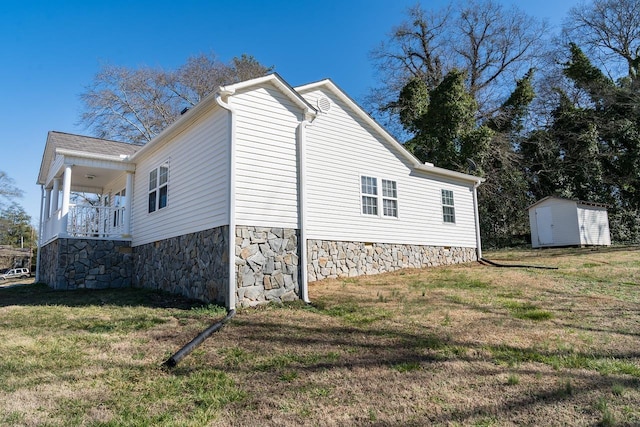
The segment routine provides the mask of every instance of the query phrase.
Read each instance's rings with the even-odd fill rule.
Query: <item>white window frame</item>
[[[395,180],[369,175],[360,175],[359,185],[360,187],[360,212],[362,216],[395,219],[399,218],[398,201],[398,190],[397,181]],[[376,202],[373,206],[374,213],[366,211],[371,211],[372,201]],[[388,213],[390,208],[393,214]],[[392,207],[387,206],[391,202]],[[365,205],[366,201],[370,203]]]
[[[362,215],[378,217],[380,212],[379,195],[380,191],[378,189],[378,178],[376,177],[361,175],[360,178],[360,211]]]
[[[381,179],[382,212],[383,216],[389,218],[398,218],[398,208],[397,185],[397,181],[393,180],[385,179]],[[391,202],[392,207],[385,206],[385,202]],[[393,214],[386,214],[390,208],[393,212]],[[384,185],[392,184],[390,187]],[[391,190],[391,194],[389,194],[389,190]]]
[[[169,197],[168,192],[170,173],[169,161],[166,161],[155,168],[149,171],[148,178],[148,193],[147,206],[149,214],[162,210],[168,206]],[[153,196],[153,210],[151,203]],[[167,171],[163,176],[163,170]],[[161,177],[165,177],[163,182]],[[164,192],[164,199],[162,196]],[[164,204],[160,204],[164,201]]]
[[[444,224],[449,224],[456,225],[455,204],[454,194],[453,190],[445,189],[441,189],[442,220]]]

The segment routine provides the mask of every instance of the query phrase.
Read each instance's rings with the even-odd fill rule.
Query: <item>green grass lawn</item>
[[[404,270],[389,274],[311,283],[311,307],[300,303],[239,310],[234,319],[170,371],[161,364],[205,327],[224,316],[224,309],[149,291],[133,289],[60,292],[38,284],[0,289],[0,425],[77,426],[165,426],[239,425],[243,426],[354,425],[640,425],[640,247],[562,250],[486,252],[485,256],[498,262],[556,266],[557,270],[488,267],[475,264],[419,270]]]

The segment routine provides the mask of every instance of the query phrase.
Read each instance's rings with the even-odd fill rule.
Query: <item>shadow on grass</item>
[[[302,379],[309,374],[344,369],[363,369],[368,372],[387,369],[394,370],[406,376],[406,381],[420,381],[421,376],[413,377],[412,371],[434,372],[445,369],[447,365],[463,362],[471,377],[486,376],[494,392],[505,392],[496,403],[469,405],[442,412],[429,419],[434,424],[462,422],[484,415],[497,415],[503,420],[523,413],[528,408],[551,405],[557,402],[589,400],[595,391],[608,396],[615,384],[632,390],[640,387],[640,368],[637,364],[640,355],[638,351],[616,353],[601,349],[589,353],[566,350],[542,350],[506,345],[488,345],[481,342],[468,342],[435,332],[413,333],[385,327],[334,325],[320,328],[321,320],[315,325],[253,319],[240,315],[231,324],[224,344],[235,341],[237,354],[233,355],[217,352],[214,360],[208,359],[216,368],[262,382],[277,382],[282,375],[297,371]],[[507,393],[497,375],[508,373],[539,377],[541,385],[522,393]],[[421,421],[402,425],[425,425]],[[535,370],[536,363],[547,368]],[[214,341],[211,346],[220,347]]]
[[[124,306],[139,306],[153,308],[174,308],[187,310],[203,306],[201,301],[193,300],[159,291],[134,288],[124,288],[97,290],[91,289],[69,290],[54,290],[46,285],[37,283],[31,284],[9,286],[0,288],[0,307],[13,306],[40,306],[55,305],[73,307],[99,306],[103,305]]]
[[[504,256],[509,251],[498,250],[490,251],[485,255],[489,258],[496,260],[512,261],[544,257],[569,256],[574,256],[587,255],[597,253],[606,253],[627,252],[640,251],[640,245],[617,245],[606,247],[597,246],[589,247],[561,247],[553,248],[525,249],[522,251],[518,251],[518,257]]]

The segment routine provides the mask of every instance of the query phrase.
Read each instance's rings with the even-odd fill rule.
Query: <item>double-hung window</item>
[[[441,190],[442,206],[443,218],[443,222],[448,223],[455,223],[455,211],[453,191],[444,189]]]
[[[362,209],[362,213],[366,215],[378,215],[378,197],[377,178],[372,177],[362,176],[361,179],[361,191]]]
[[[156,168],[150,171],[149,176],[148,212],[150,213],[163,208],[167,206],[169,172],[169,164],[167,162]]]
[[[361,211],[363,215],[380,216],[380,212],[385,217],[398,217],[397,185],[395,181],[367,176],[361,176]],[[377,185],[380,180],[380,187]]]
[[[398,211],[397,190],[396,181],[382,179],[382,191],[383,215],[389,217],[398,217]]]

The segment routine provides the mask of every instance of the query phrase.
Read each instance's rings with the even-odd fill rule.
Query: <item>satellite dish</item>
[[[470,173],[477,170],[477,165],[472,159],[468,158],[466,160],[468,165],[468,169]]]

